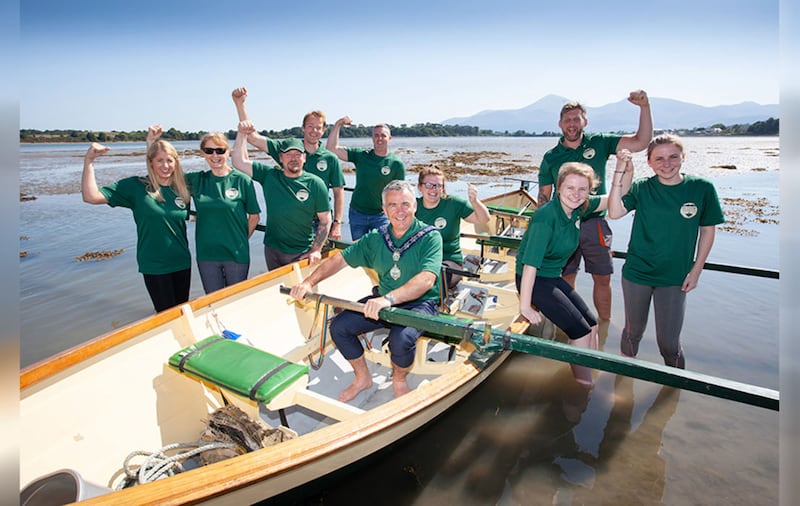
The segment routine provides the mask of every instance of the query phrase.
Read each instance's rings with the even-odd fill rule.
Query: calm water
[[[776,504],[778,492],[778,413],[602,373],[588,398],[573,390],[567,364],[516,354],[487,383],[429,427],[349,476],[323,482],[290,498],[308,504],[376,501],[392,504],[616,504]],[[128,210],[83,204],[79,194],[82,160],[87,144],[20,146],[20,189],[38,198],[20,204],[20,250],[28,254],[20,260],[21,364],[25,366],[153,312],[135,261],[135,226]],[[770,388],[778,389],[778,281],[705,271],[698,287],[690,296],[683,336],[688,369]],[[778,138],[687,138],[685,172],[712,177],[722,197],[741,198],[769,214],[778,204]],[[410,167],[462,152],[501,152],[500,158],[488,156],[476,162],[480,168],[491,168],[502,161],[532,168],[556,139],[474,138],[452,139],[394,139],[393,146]],[[719,231],[709,261],[778,269],[778,224],[747,221],[738,208],[727,206],[725,213],[739,221],[733,232]],[[95,163],[100,184],[144,172],[143,143],[112,144],[112,152]],[[465,195],[465,181],[477,183],[482,197],[509,190],[516,184],[499,178],[465,175],[447,187],[450,193]],[[607,351],[618,351],[622,317],[618,272],[612,282],[614,297],[613,314],[604,345]],[[185,170],[204,169],[204,160],[191,153],[197,142],[177,143]],[[251,276],[265,271],[260,233],[251,238]],[[75,258],[88,251],[125,249],[123,254],[102,262],[75,262]],[[630,217],[612,223],[615,249],[626,250]],[[644,339],[639,358],[660,362],[652,329]],[[590,301],[590,278],[583,273],[578,279],[580,292]],[[641,153],[634,158],[638,175],[650,175]],[[194,272],[192,297],[203,293],[198,274]],[[367,146],[368,139],[346,140],[347,144]],[[735,165],[736,170],[711,168],[716,165]]]

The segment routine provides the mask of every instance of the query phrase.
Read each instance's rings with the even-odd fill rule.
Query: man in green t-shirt
[[[345,181],[338,157],[321,145],[321,139],[324,134],[326,126],[325,114],[319,110],[309,112],[304,116],[302,124],[303,142],[306,158],[303,169],[306,172],[320,177],[333,194],[333,218],[329,236],[333,239],[341,239],[341,228],[344,205],[344,189]],[[280,153],[286,141],[272,139],[262,135],[256,131],[248,135],[247,139],[248,143],[270,155],[276,163],[280,163]],[[247,90],[243,86],[233,90],[232,97],[237,109],[239,121],[244,121],[250,119],[245,108],[245,102],[247,95]],[[314,226],[315,233],[318,223],[315,219]]]
[[[339,394],[339,400],[345,402],[353,399],[362,391],[370,388],[373,383],[359,338],[360,334],[382,328],[390,328],[388,339],[393,369],[392,380],[395,397],[409,392],[407,376],[412,367],[416,349],[416,341],[423,332],[418,329],[389,324],[379,320],[380,309],[393,306],[429,315],[438,315],[440,272],[442,260],[442,237],[435,227],[426,225],[415,217],[416,203],[414,187],[410,182],[395,180],[386,185],[382,192],[383,209],[389,220],[389,224],[369,232],[341,253],[329,257],[302,282],[291,288],[291,296],[300,301],[320,282],[332,276],[345,267],[366,267],[374,270],[380,281],[373,294],[360,300],[365,303],[363,314],[348,310],[336,316],[330,326],[332,337],[339,350],[352,366],[355,374],[353,382]]]
[[[640,108],[638,128],[636,134],[622,135],[584,132],[588,122],[585,106],[572,100],[562,107],[558,124],[562,131],[562,135],[557,145],[545,154],[539,168],[538,182],[539,186],[538,203],[540,207],[552,198],[553,187],[561,166],[568,162],[583,162],[592,167],[600,182],[595,194],[602,195],[607,194],[605,186],[606,163],[610,155],[622,149],[634,152],[645,150],[652,137],[652,117],[647,93],[641,89],[629,93],[628,101]],[[579,246],[563,270],[562,276],[573,288],[582,257],[585,262],[585,270],[593,276],[593,300],[600,320],[611,320],[611,275],[613,271],[611,252],[612,232],[605,218],[605,212],[599,212],[582,220]]]
[[[272,270],[284,265],[307,258],[312,265],[320,261],[322,248],[327,239],[331,221],[329,200],[324,182],[317,176],[304,172],[305,153],[303,143],[298,139],[290,139],[284,142],[280,152],[281,168],[269,166],[248,158],[245,138],[256,129],[251,121],[241,121],[239,125],[232,153],[233,164],[235,168],[249,175],[262,186],[266,207],[266,230],[264,235],[265,257],[268,270]],[[313,226],[314,217],[320,222],[315,232]]]
[[[394,153],[389,151],[389,144],[392,138],[390,128],[384,124],[374,125],[372,134],[373,148],[367,149],[341,146],[338,141],[341,126],[353,124],[348,115],[337,120],[331,129],[326,145],[327,149],[335,154],[340,160],[355,164],[356,180],[348,214],[352,241],[356,240],[371,230],[387,224],[389,220],[382,211],[381,192],[386,184],[394,180],[405,180],[405,165]]]

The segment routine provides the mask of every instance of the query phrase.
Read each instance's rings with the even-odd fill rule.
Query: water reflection
[[[345,477],[322,480],[313,486],[265,504],[358,504],[368,500],[390,505],[577,504],[660,504],[664,493],[666,464],[660,453],[664,429],[675,412],[681,391],[607,373],[599,373],[596,388],[590,392],[576,384],[568,364],[516,353],[491,379],[443,417],[410,439],[402,441],[388,453],[353,470]]]

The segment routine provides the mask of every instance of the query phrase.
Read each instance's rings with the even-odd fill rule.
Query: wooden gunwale
[[[138,336],[142,333],[179,318],[183,315],[179,305],[146,318],[133,322],[33,364],[23,368],[20,372],[20,390],[27,388],[82,361],[86,360],[129,340]],[[292,270],[292,266],[288,265],[246,280],[235,285],[230,286],[188,302],[193,310],[206,306],[264,283],[274,278],[286,274]],[[307,265],[305,260],[301,265]]]
[[[473,381],[481,381],[505,360],[510,352],[503,352],[491,366],[481,372],[472,364],[464,363],[442,377],[423,385],[403,396],[371,410],[357,419],[340,422],[303,437],[287,441],[275,447],[264,449],[154,482],[91,499],[80,504],[159,505],[214,503],[218,499],[220,504],[243,503],[270,497],[294,487],[298,479],[292,474],[303,473],[303,467],[314,461],[317,478],[373,452],[409,432],[402,423],[406,422],[418,428],[443,412],[474,388]],[[337,454],[349,448],[352,457],[343,458]],[[452,395],[459,390],[463,391],[461,395]]]

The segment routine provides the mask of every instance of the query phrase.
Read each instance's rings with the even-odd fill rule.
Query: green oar
[[[430,316],[395,307],[381,309],[379,317],[388,323],[419,328],[429,336],[468,340],[478,349],[470,358],[477,366],[483,367],[502,351],[512,350],[585,366],[627,376],[774,410],[779,410],[779,392],[774,390],[694,372],[670,367],[664,365],[596,350],[585,349],[532,336],[494,329],[489,325],[473,327],[473,320],[448,316]],[[309,299],[349,310],[363,312],[363,304],[315,293],[305,295]],[[280,287],[282,293],[289,293],[289,288]]]
[[[775,279],[779,279],[779,271],[767,269],[718,263],[707,262],[703,265],[705,270],[709,270]],[[488,245],[503,247],[511,249],[518,249],[522,238],[499,235],[477,234],[471,233],[461,233],[461,237],[475,239]],[[613,258],[625,259],[627,256],[627,252],[619,251],[612,251]]]

